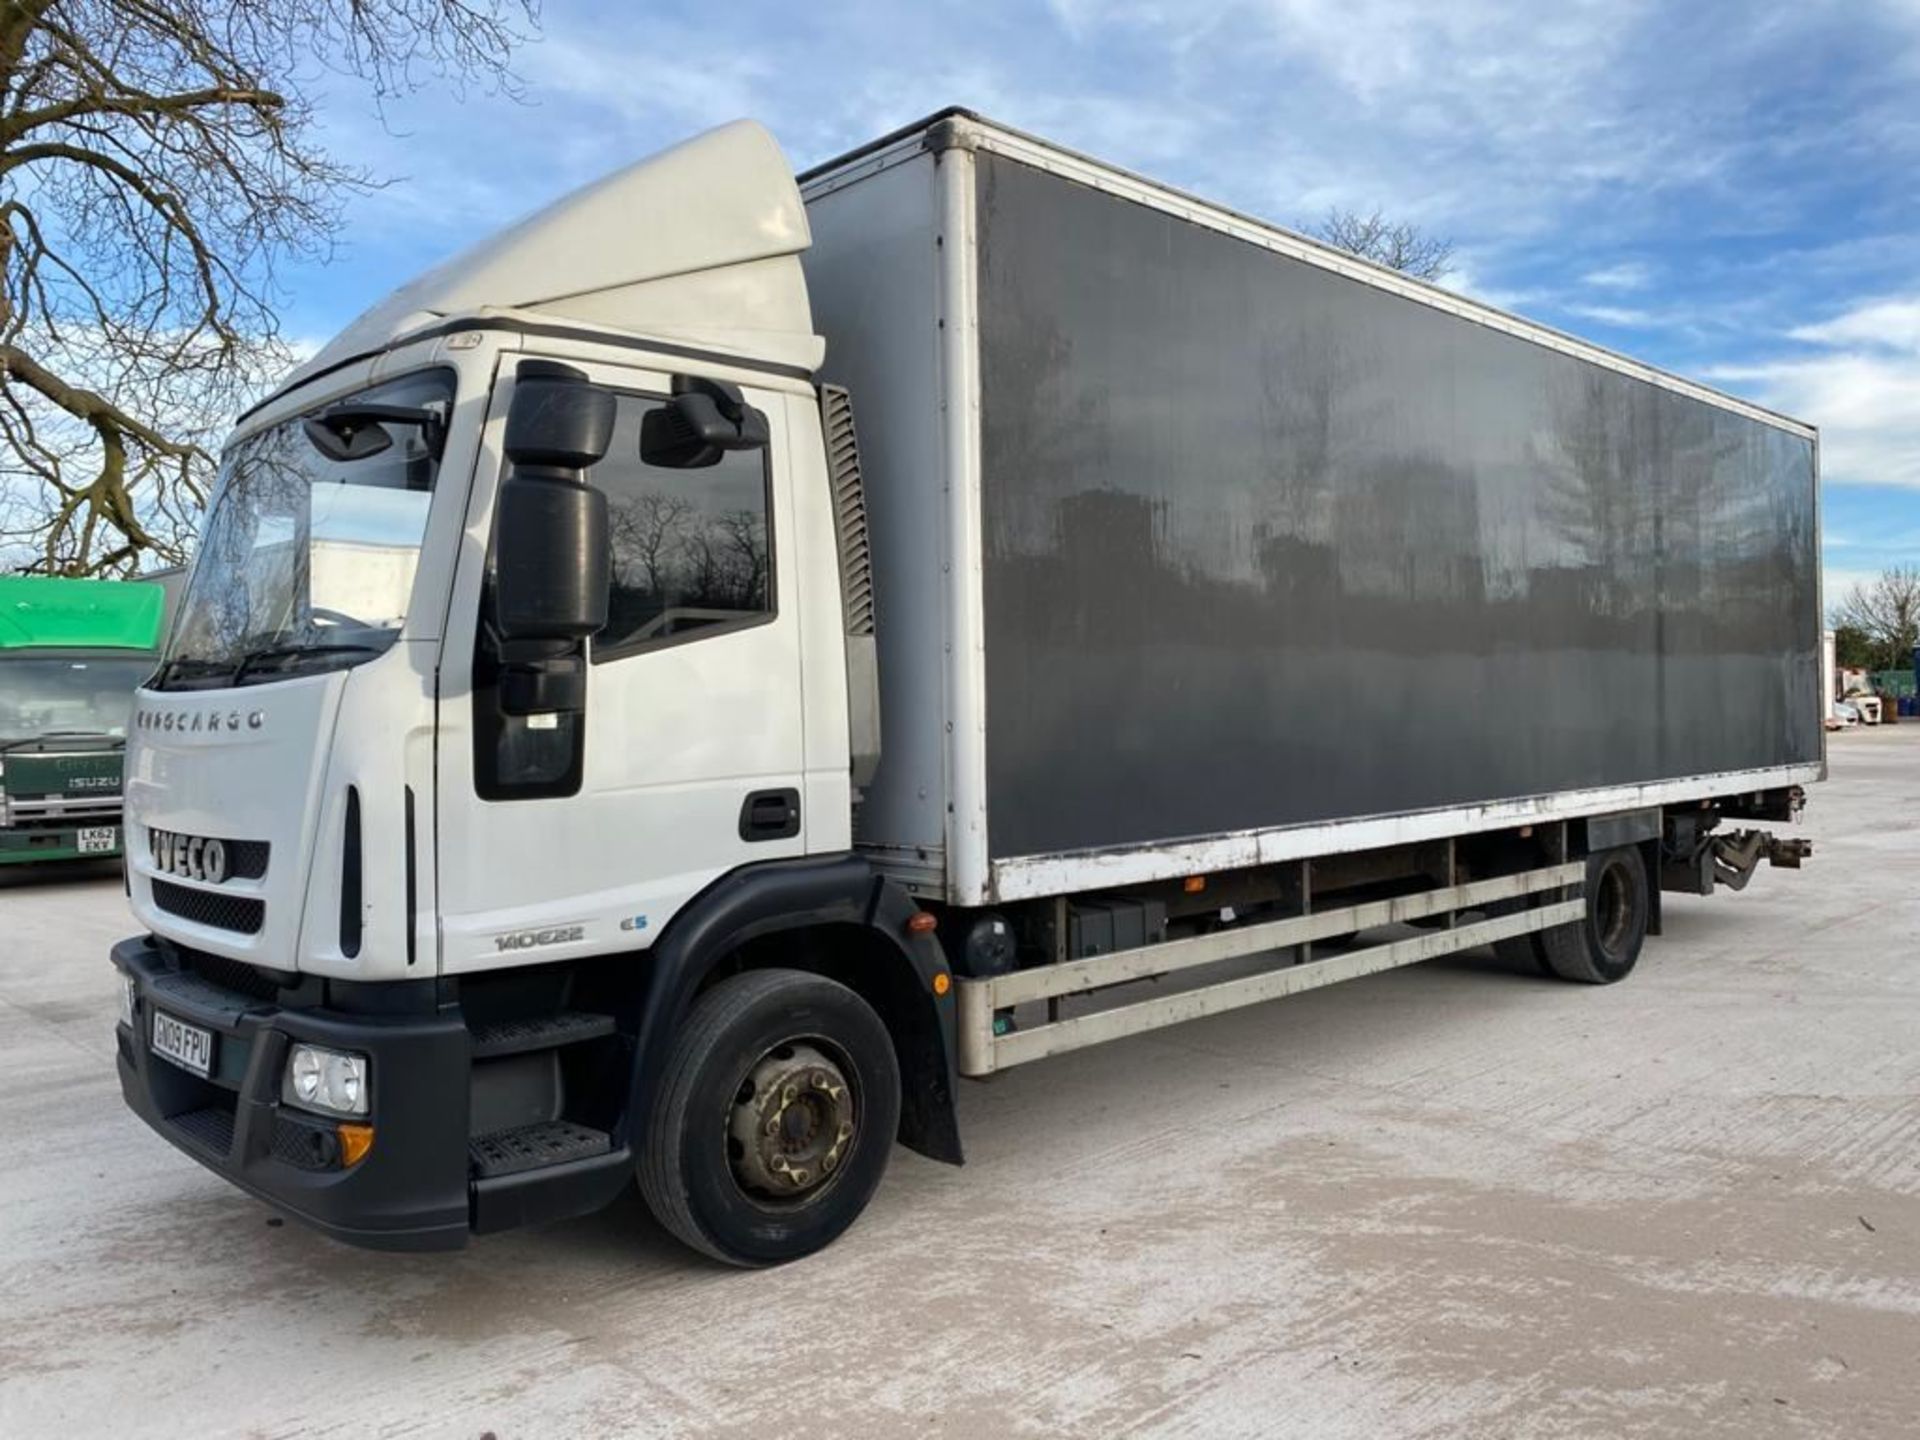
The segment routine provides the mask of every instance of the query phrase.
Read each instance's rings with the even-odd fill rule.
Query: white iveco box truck
[[[1705,895],[1806,847],[1732,822],[1791,822],[1821,765],[1815,433],[1808,427],[955,110],[795,179],[763,129],[735,123],[610,176],[413,282],[367,313],[238,424],[163,665],[139,696],[127,762],[128,871],[141,934],[113,951],[126,983],[117,1058],[126,1100],[160,1134],[232,1182],[342,1239],[384,1247],[452,1247],[474,1232],[593,1211],[634,1181],[675,1236],[734,1264],[775,1263],[827,1245],[870,1200],[895,1142],[958,1163],[955,1081],[1164,1024],[1488,944],[1564,980],[1610,984],[1632,971],[1667,889]]]

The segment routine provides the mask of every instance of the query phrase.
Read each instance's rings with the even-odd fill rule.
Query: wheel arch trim
[[[876,1004],[895,1041],[903,1082],[900,1142],[929,1157],[958,1165],[962,1159],[955,1105],[956,1008],[952,989],[940,996],[933,982],[949,968],[933,936],[909,931],[908,922],[919,908],[910,895],[857,854],[763,862],[731,871],[699,894],[675,916],[646,955],[647,979],[640,1007],[631,1088],[620,1138],[633,1150],[642,1142],[673,1036],[701,990],[725,960],[750,943],[783,934],[853,926],[877,938],[902,963],[911,985],[892,984],[892,1003]],[[874,991],[854,986],[873,1004]]]

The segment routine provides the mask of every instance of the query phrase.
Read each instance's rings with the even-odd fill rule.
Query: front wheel
[[[686,1244],[730,1265],[765,1266],[796,1259],[825,1247],[853,1223],[875,1192],[886,1167],[898,1122],[901,1091],[898,1064],[886,1026],[862,998],[838,982],[794,970],[762,970],[729,977],[698,998],[668,1058],[650,1118],[637,1174],[643,1195],[656,1220]]]

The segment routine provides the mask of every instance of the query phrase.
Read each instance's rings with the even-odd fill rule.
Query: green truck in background
[[[78,580],[33,576],[0,576],[0,863],[119,856],[122,842],[122,770],[126,731],[135,689],[153,670],[166,612],[166,589],[155,582]]]

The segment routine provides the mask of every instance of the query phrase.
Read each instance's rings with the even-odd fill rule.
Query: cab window
[[[591,470],[591,480],[608,498],[611,547],[611,587],[608,624],[591,642],[592,660],[602,662],[648,649],[764,621],[774,613],[768,449],[727,452],[712,466],[681,470],[648,464],[640,457],[640,430],[645,414],[662,403],[647,397],[621,396],[609,453]]]

